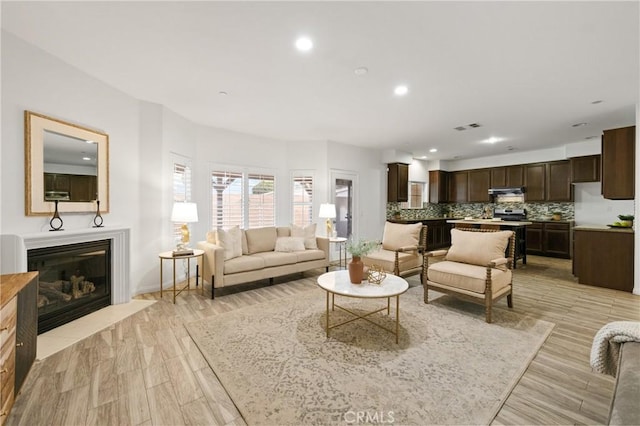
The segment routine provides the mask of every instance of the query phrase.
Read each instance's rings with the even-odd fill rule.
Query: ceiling
[[[635,106],[639,101],[639,2],[628,2],[212,2],[3,2],[2,7],[2,28],[136,98],[160,104],[196,123],[287,141],[330,141],[382,149],[394,149],[433,159],[460,159],[547,148],[600,136],[602,130],[635,124]],[[303,54],[295,49],[294,41],[300,34],[312,38],[315,48]],[[398,83],[408,85],[409,93],[401,98],[392,92]],[[492,136],[503,140],[490,145],[480,142]],[[367,67],[366,75],[356,75],[355,68]]]

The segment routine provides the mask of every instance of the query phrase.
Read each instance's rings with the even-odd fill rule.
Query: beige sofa
[[[327,238],[315,236],[315,226],[306,228],[292,227],[268,227],[243,230],[236,227],[229,230],[209,231],[206,241],[197,242],[197,248],[204,250],[202,273],[203,279],[212,285],[212,299],[216,289],[268,278],[272,281],[276,277],[323,267],[328,272],[329,262],[329,242]]]

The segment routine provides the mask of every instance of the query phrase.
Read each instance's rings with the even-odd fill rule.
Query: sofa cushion
[[[291,237],[300,237],[304,238],[304,244],[306,249],[316,249],[318,248],[316,240],[316,224],[314,223],[303,227],[293,224],[291,226]]]
[[[362,262],[369,267],[374,265],[380,267],[389,272],[394,272],[395,262],[395,251],[391,251],[383,249],[379,249],[362,257]],[[405,271],[422,266],[422,255],[411,252],[398,252],[399,267],[400,271]]]
[[[225,275],[262,269],[265,267],[265,261],[261,258],[248,255],[245,255],[228,260],[224,262],[224,269],[223,271]]]
[[[325,251],[318,249],[307,249],[307,250],[295,252],[298,262],[303,262],[317,260],[321,260],[325,258]]]
[[[505,257],[505,253],[512,231],[484,232],[463,231],[458,229],[451,229],[451,235],[452,239],[451,246],[446,256],[446,260],[457,262],[462,262],[474,265],[485,266],[494,259]]]
[[[242,254],[244,255],[249,254],[248,250],[248,246],[247,242],[246,233],[244,229],[241,229],[242,237]]]
[[[275,250],[277,252],[285,252],[304,251],[305,249],[304,243],[304,239],[300,237],[279,237],[276,239]]]
[[[291,235],[291,228],[289,227],[277,227],[276,229],[277,233],[277,237],[290,237]]]
[[[247,240],[248,250],[249,254],[272,251],[274,250],[277,236],[275,227],[264,227],[260,228],[247,229],[245,232]]]
[[[382,245],[383,249],[390,250],[397,250],[403,247],[416,246],[419,244],[420,234],[422,227],[422,223],[410,224],[401,224],[386,222],[384,227]]]
[[[447,261],[443,261],[432,264],[428,269],[428,280],[437,283],[481,294],[485,294],[486,267],[462,263]],[[512,280],[512,274],[511,270],[504,270],[495,268],[491,270],[492,291],[495,292],[509,285]]]
[[[224,257],[226,261],[242,255],[242,236],[240,228],[237,225],[228,229],[223,229],[221,228],[216,231],[216,244],[220,246],[224,249]]]
[[[264,267],[271,267],[280,266],[284,265],[297,263],[298,259],[296,253],[287,253],[271,251],[272,252],[262,252],[253,254],[249,257],[256,257],[261,258],[264,262]]]

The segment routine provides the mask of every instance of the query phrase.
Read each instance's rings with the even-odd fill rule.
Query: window
[[[172,179],[173,197],[173,202],[191,202],[191,161],[188,159],[183,157],[175,156],[173,163],[173,175]],[[177,243],[181,240],[182,234],[180,229],[183,224],[173,223],[172,234],[175,241]]]
[[[292,223],[301,226],[305,226],[311,224],[313,221],[313,176],[294,176],[292,180],[293,185],[292,194]]]
[[[423,197],[425,184],[421,182],[410,182],[410,195],[409,197],[410,207],[415,208],[423,208]]]
[[[255,173],[247,173],[239,171],[225,170],[212,171],[211,178],[212,204],[212,222],[214,228],[228,228],[236,225],[242,228],[250,228],[268,226],[275,226],[275,177],[269,174]]]
[[[275,225],[275,179],[274,175],[254,174],[249,173],[248,176],[248,192],[249,196],[248,201],[248,227],[251,228]]]
[[[212,182],[212,215],[214,228],[228,228],[237,225],[244,228],[244,220],[243,209],[244,201],[243,196],[244,188],[244,183],[243,174],[238,172],[224,171],[214,171],[211,176]]]

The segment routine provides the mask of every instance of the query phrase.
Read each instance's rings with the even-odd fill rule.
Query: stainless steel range
[[[495,218],[499,218],[506,221],[526,221],[527,215],[526,209],[513,209],[508,208],[504,209],[494,209],[493,216]]]

